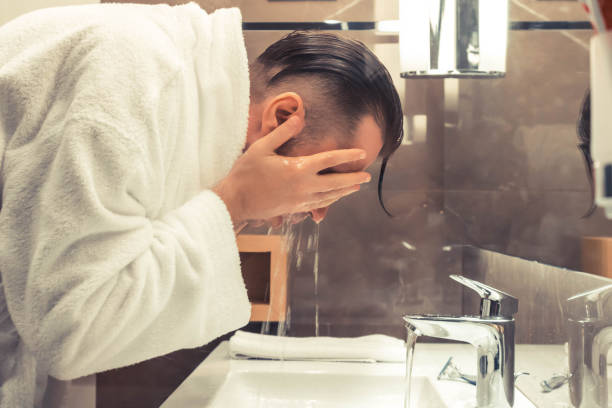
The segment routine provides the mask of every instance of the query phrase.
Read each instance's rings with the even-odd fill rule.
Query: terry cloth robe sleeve
[[[4,184],[0,217],[0,265],[6,300],[11,317],[24,344],[49,374],[63,380],[131,364],[183,348],[199,346],[248,322],[250,312],[231,220],[223,201],[209,190],[204,190],[170,211],[162,211],[161,197],[174,193],[163,190],[168,173],[168,149],[176,149],[177,144],[163,134],[169,130],[178,99],[175,82],[183,67],[162,53],[164,37],[159,29],[131,21],[145,34],[134,40],[134,33],[117,28],[110,37],[106,30],[100,43],[91,32],[62,58],[45,118],[40,122],[34,139],[31,132],[14,131],[15,136],[6,144],[2,175]],[[5,88],[11,91],[10,68],[4,67]],[[122,64],[99,64],[114,58]]]
[[[26,291],[22,294],[26,300],[23,314],[13,314],[15,324],[27,347],[35,353],[38,361],[47,362],[50,374],[60,379],[69,379],[133,363],[186,347],[195,347],[246,323],[248,315],[231,221],[222,201],[211,192],[205,191],[157,220],[148,219],[138,191],[149,183],[141,153],[112,128],[75,118],[64,127],[61,145],[47,170],[46,182],[27,198],[29,203],[43,202],[48,204],[33,209],[29,217],[15,217],[16,228],[29,230],[27,245],[31,248]],[[8,190],[6,206],[16,213],[29,206]],[[11,305],[11,279],[5,281]]]

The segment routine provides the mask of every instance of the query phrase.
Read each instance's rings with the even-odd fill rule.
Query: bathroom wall
[[[26,0],[14,1],[6,0],[1,2],[0,3],[0,25],[1,25],[17,17],[22,14],[38,9],[52,7],[73,5],[82,4],[98,3],[101,1],[95,0]]]
[[[605,286],[610,285],[612,281],[606,278],[540,263],[470,246],[463,247],[462,268],[465,276],[491,286],[519,298],[519,307],[516,316],[516,327],[515,340],[517,344],[562,344],[566,342],[567,320],[566,298]],[[478,314],[480,299],[471,289],[463,288],[463,297],[462,314]]]
[[[388,67],[403,98],[406,120],[421,123],[391,160],[385,182],[385,202],[396,217],[388,219],[377,203],[375,181],[361,192],[336,204],[319,228],[318,296],[314,295],[313,266],[307,262],[292,270],[291,305],[291,334],[313,335],[317,305],[320,334],[343,336],[380,332],[402,336],[401,314],[409,313],[457,313],[461,308],[461,290],[447,275],[462,272],[462,245],[466,244],[573,270],[580,270],[580,238],[585,235],[612,235],[612,225],[599,210],[589,219],[581,218],[590,206],[590,191],[583,160],[576,146],[576,122],[582,98],[589,82],[588,42],[591,30],[553,31],[510,31],[506,78],[494,80],[402,80],[399,76],[397,35],[386,33],[352,31],[341,34],[360,39],[373,49]],[[396,1],[381,1],[280,3],[274,13],[267,11],[276,6],[264,1],[242,2],[245,21],[319,21],[326,19],[361,21],[397,19]],[[510,0],[510,21],[586,20],[584,13],[577,2],[560,1]],[[244,34],[251,59],[285,32],[250,32]],[[303,232],[314,231],[314,225],[301,225]],[[377,178],[377,166],[372,166],[373,180]],[[335,7],[341,13],[328,12]]]

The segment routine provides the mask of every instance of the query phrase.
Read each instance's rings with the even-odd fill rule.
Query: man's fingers
[[[301,212],[299,213],[295,213],[288,216],[289,224],[294,225],[301,222],[310,215],[309,214],[308,212]]]
[[[318,183],[319,192],[324,192],[337,190],[365,183],[371,181],[371,175],[366,172],[352,172],[350,173],[335,173],[322,175],[318,176],[319,184]]]
[[[318,224],[325,218],[328,212],[329,208],[329,206],[313,210],[310,213],[312,220],[316,222]]]
[[[340,150],[333,150],[320,153],[310,156],[309,160],[312,164],[314,170],[318,172],[330,168],[343,164],[365,159],[366,155],[365,151],[361,149],[344,149]]]
[[[324,203],[326,201],[340,198],[351,194],[360,190],[360,185],[354,185],[352,186],[343,188],[335,190],[319,193],[317,194],[317,198],[320,203]],[[317,208],[326,207],[322,204]]]
[[[302,119],[296,115],[293,115],[287,120],[271,132],[254,143],[253,147],[257,146],[256,149],[261,149],[267,152],[273,152],[290,139],[300,133],[303,127],[304,123]]]
[[[314,203],[312,207],[309,211],[312,211],[322,207],[328,207],[335,203],[346,196],[351,194],[355,191],[348,193],[344,195],[343,195]]]
[[[303,206],[299,211],[308,212],[319,208],[326,207],[332,204],[342,198],[355,192],[359,191],[360,187],[359,185],[353,185],[353,186],[345,188],[320,193],[316,194],[316,198],[312,201],[308,203],[304,203]]]

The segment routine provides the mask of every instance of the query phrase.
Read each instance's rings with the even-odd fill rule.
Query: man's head
[[[294,32],[268,47],[251,66],[251,102],[247,140],[247,147],[282,123],[292,115],[302,116],[305,123],[304,130],[278,149],[276,153],[289,156],[307,155],[329,150],[348,148],[362,148],[367,152],[367,158],[353,166],[344,165],[327,171],[334,172],[360,171],[366,168],[379,156],[384,159],[379,180],[379,196],[382,205],[381,186],[387,160],[402,142],[402,113],[400,100],[389,73],[375,55],[363,43],[331,34],[314,32]],[[325,216],[326,208],[312,214],[316,221]]]

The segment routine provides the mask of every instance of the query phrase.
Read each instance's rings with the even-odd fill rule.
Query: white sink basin
[[[349,363],[308,361],[233,360],[229,358],[227,342],[221,344],[207,358],[177,389],[163,404],[162,408],[317,408],[404,408],[404,379],[405,365],[401,363]],[[437,380],[436,375],[450,354],[461,367],[467,367],[475,362],[475,355],[470,354],[473,348],[468,345],[449,345],[424,346],[417,345],[413,370],[411,406],[419,408],[473,408],[475,404],[475,387],[468,384]],[[519,391],[515,390],[515,408],[536,408]]]
[[[357,374],[335,374],[323,372],[295,373],[286,373],[239,372],[231,374],[212,400],[206,407],[215,408],[240,407],[247,408],[263,407],[272,408],[341,408],[403,407],[404,397],[404,384],[401,377],[382,375],[369,376]],[[423,408],[437,408],[446,406],[429,380],[423,377],[415,377],[413,406]]]

